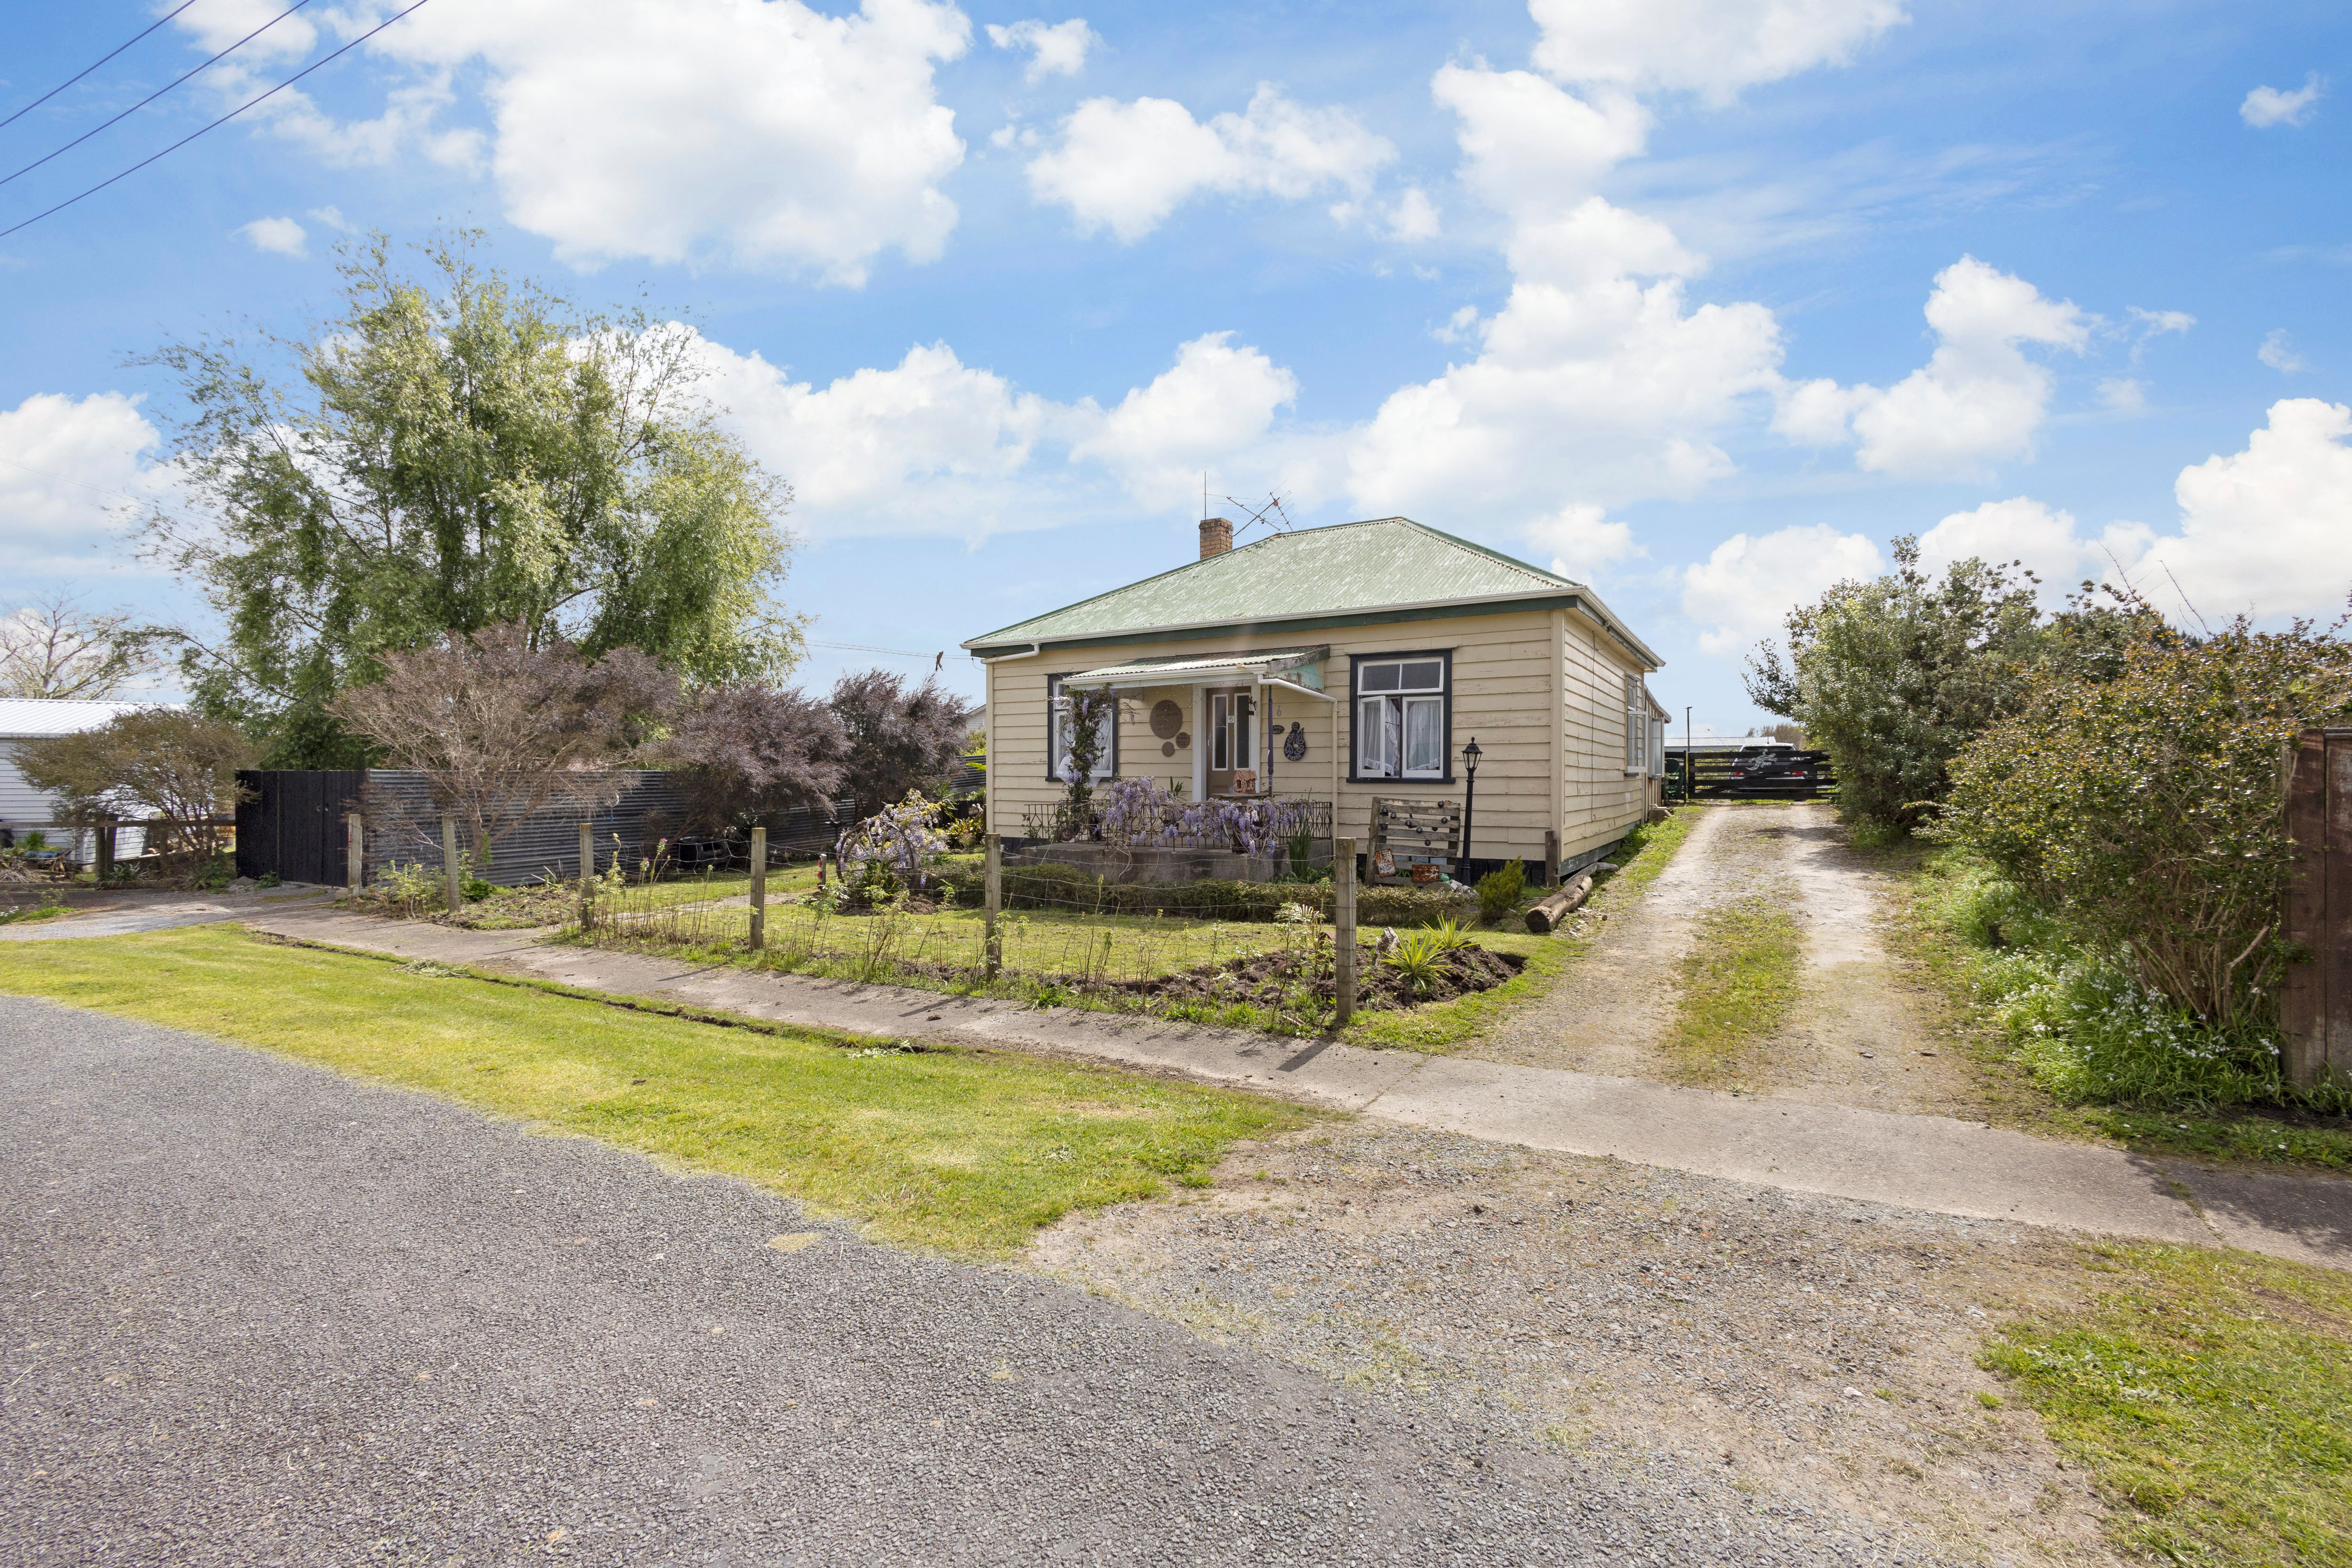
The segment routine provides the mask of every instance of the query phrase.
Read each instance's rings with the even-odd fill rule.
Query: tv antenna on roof
[[[1235,529],[1236,540],[1251,527],[1264,527],[1270,534],[1288,531],[1296,526],[1284,509],[1283,498],[1270,491],[1267,500],[1263,506],[1255,506],[1230,496],[1226,498],[1229,504],[1247,519]]]

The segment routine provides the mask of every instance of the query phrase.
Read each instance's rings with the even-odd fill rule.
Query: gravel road
[[[680,1175],[587,1141],[541,1137],[453,1106],[193,1037],[25,1001],[0,1014],[0,1560],[9,1563],[1886,1563],[1931,1561],[1870,1521],[1754,1496],[1696,1465],[1553,1455],[1469,1415],[1395,1407],[1254,1349],[1209,1343],[1164,1321],[1019,1270],[972,1267],[876,1247],[740,1183]]]

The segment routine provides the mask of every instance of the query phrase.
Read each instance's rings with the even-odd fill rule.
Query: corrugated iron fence
[[[2305,731],[2291,760],[2286,780],[2287,826],[2296,847],[2286,910],[2286,937],[2309,953],[2307,960],[2289,965],[2280,1005],[2288,1073],[2294,1083],[2309,1088],[2327,1072],[2352,1078],[2352,730]]]
[[[442,859],[437,813],[423,772],[379,769],[362,771],[245,771],[237,775],[247,797],[237,808],[236,862],[239,876],[341,886],[347,878],[347,812],[362,811],[364,876],[371,883],[392,863],[439,868]],[[572,803],[550,806],[529,817],[498,841],[487,879],[510,887],[550,876],[570,880],[579,875],[578,824],[592,823],[598,870],[618,862],[632,868],[653,853],[658,839],[678,840],[686,802],[666,772],[645,770],[622,773],[620,796],[613,805],[586,811]],[[845,798],[828,806],[781,812],[766,821],[772,856],[827,851],[856,814],[855,803]],[[719,851],[709,863],[725,862],[730,846],[705,843]],[[743,846],[731,845],[733,859],[740,860]]]

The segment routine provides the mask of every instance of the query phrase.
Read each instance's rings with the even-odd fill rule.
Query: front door
[[[1233,795],[1235,772],[1256,769],[1255,744],[1255,701],[1250,687],[1211,689],[1204,691],[1207,729],[1206,793],[1213,797]]]

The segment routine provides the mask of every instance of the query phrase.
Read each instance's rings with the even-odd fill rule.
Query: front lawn
[[[1301,1126],[1307,1112],[1247,1094],[1010,1055],[893,1047],[887,1043],[751,1021],[728,1028],[448,971],[281,944],[223,925],[142,936],[0,945],[0,989],[211,1036],[752,1182],[826,1212],[859,1217],[873,1237],[973,1257],[1005,1256],[1067,1212],[1150,1196],[1211,1166],[1229,1144]]]
[[[2245,1254],[2201,1248],[2111,1246],[2095,1249],[2093,1295],[2083,1306],[2007,1325],[1987,1347],[1984,1363],[2008,1379],[2070,1460],[2087,1468],[2112,1510],[2109,1528],[2126,1549],[2152,1562],[2248,1568],[2352,1564],[2352,1275]]]

